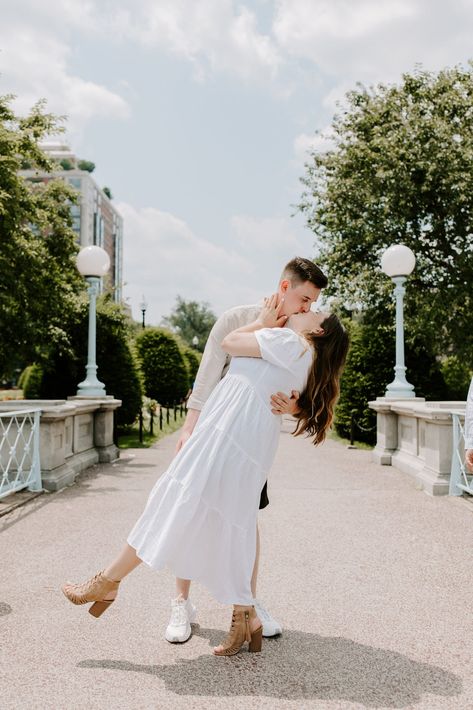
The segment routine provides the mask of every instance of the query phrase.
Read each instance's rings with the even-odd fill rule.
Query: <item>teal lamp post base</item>
[[[86,396],[91,397],[106,397],[105,385],[95,378],[95,382],[87,378],[78,385],[77,392],[77,396],[82,397]]]
[[[414,390],[414,386],[410,384],[404,379],[404,381],[396,377],[393,382],[392,382],[387,386],[385,394],[385,398],[390,399],[417,398]]]

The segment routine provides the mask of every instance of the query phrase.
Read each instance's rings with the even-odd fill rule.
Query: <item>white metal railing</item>
[[[40,408],[4,412],[0,412],[0,498],[27,487],[31,491],[41,491],[42,487],[39,444]]]
[[[466,492],[473,495],[473,474],[466,471],[465,458],[465,449],[464,428],[462,421],[464,422],[465,412],[452,412],[453,426],[453,440],[452,461],[449,491],[449,495],[455,496],[459,496]]]

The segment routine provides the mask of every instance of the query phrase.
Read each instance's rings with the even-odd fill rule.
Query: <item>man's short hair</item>
[[[308,281],[321,290],[326,287],[328,283],[328,279],[319,267],[310,260],[302,257],[295,257],[286,264],[282,273],[281,280],[288,279],[294,287],[301,283]]]

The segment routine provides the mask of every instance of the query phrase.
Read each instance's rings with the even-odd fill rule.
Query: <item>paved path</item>
[[[141,710],[318,708],[412,708],[429,710],[473,708],[473,577],[472,569],[473,505],[463,499],[431,498],[417,489],[409,478],[393,469],[372,464],[369,451],[350,451],[331,440],[317,450],[307,441],[284,433],[270,483],[271,505],[260,514],[263,554],[259,595],[284,626],[283,637],[265,641],[262,655],[243,652],[233,658],[214,658],[209,648],[221,640],[229,622],[228,609],[215,603],[203,588],[194,585],[192,597],[198,606],[200,625],[189,642],[179,647],[162,640],[174,584],[168,572],[157,573],[142,565],[124,582],[117,601],[101,619],[95,619],[82,607],[71,606],[58,590],[64,579],[82,581],[101,569],[119,549],[141,511],[155,479],[169,463],[177,434],[160,442],[154,449],[125,452],[119,463],[90,469],[75,485],[56,494],[45,494],[0,519],[1,578],[0,585],[0,707],[4,710],[31,708],[43,710]]]

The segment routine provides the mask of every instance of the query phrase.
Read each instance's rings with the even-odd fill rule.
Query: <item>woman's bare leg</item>
[[[256,598],[257,580],[259,567],[260,549],[260,542],[259,529],[257,525],[256,553],[255,560],[251,582],[251,590],[254,598]]]
[[[142,563],[141,559],[137,557],[135,549],[126,543],[116,559],[104,570],[103,574],[109,579],[116,581],[120,581],[138,566]],[[116,593],[111,593],[110,597],[114,596]]]
[[[176,578],[176,596],[178,597],[182,595],[183,599],[187,599],[188,598],[191,582],[191,580],[182,579],[180,578]]]

